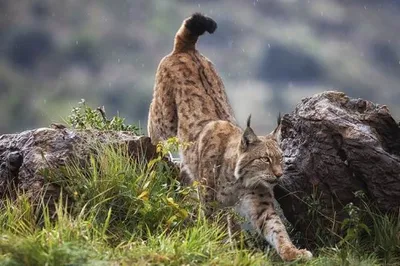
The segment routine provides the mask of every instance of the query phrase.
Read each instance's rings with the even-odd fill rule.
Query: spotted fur
[[[226,94],[223,83],[211,62],[197,51],[195,47],[198,37],[206,31],[213,33],[218,25],[210,18],[197,13],[184,21],[175,38],[174,48],[171,54],[162,59],[157,71],[153,97],[149,112],[148,133],[154,143],[176,136],[182,142],[191,144],[182,150],[181,181],[190,183],[196,180],[202,183],[206,189],[202,197],[211,213],[218,207],[235,207],[238,212],[250,221],[254,228],[272,244],[283,259],[289,261],[300,257],[309,258],[313,255],[308,251],[296,248],[292,243],[281,220],[275,211],[274,203],[273,187],[282,175],[282,154],[277,141],[280,130],[279,125],[272,133],[265,136],[257,136],[251,127],[249,116],[246,129],[242,130],[237,124]]]

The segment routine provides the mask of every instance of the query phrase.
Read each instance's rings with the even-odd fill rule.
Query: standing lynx
[[[247,122],[247,127],[244,131],[237,125],[222,82],[211,62],[197,51],[195,47],[198,37],[206,31],[213,34],[218,25],[210,18],[197,13],[184,21],[176,35],[172,53],[163,58],[159,65],[156,76],[153,99],[150,107],[148,125],[148,133],[154,143],[177,135],[182,143],[189,143],[188,147],[183,148],[182,155],[181,179],[190,182],[197,180],[205,186],[206,190],[202,197],[210,211],[217,202],[220,207],[233,206],[242,215],[250,221],[252,225],[276,250],[283,260],[289,261],[299,258],[311,258],[312,254],[304,249],[298,249],[293,245],[281,220],[275,211],[274,204],[273,187],[282,175],[282,153],[278,145],[277,138],[279,131],[279,125],[272,133],[265,136],[257,136],[250,126],[250,116]]]

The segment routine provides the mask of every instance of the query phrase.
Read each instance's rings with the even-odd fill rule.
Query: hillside
[[[196,11],[201,11],[213,17],[218,23],[218,31],[213,35],[204,35],[200,41],[199,49],[214,62],[224,81],[238,120],[243,123],[248,114],[252,112],[255,127],[258,132],[269,131],[273,126],[278,111],[289,112],[302,97],[326,90],[341,90],[353,97],[361,97],[378,103],[387,104],[394,117],[400,117],[400,107],[396,104],[400,97],[400,37],[398,33],[400,1],[373,1],[311,0],[305,1],[287,0],[231,1],[227,0],[209,1],[158,0],[70,1],[15,1],[7,0],[0,3],[0,134],[24,130],[28,128],[44,126],[65,116],[73,106],[83,98],[92,105],[105,105],[108,113],[119,113],[131,123],[138,123],[145,129],[148,106],[151,98],[155,70],[161,58],[171,50],[174,35],[184,18]]]

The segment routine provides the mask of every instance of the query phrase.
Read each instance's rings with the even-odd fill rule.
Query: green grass
[[[230,240],[223,214],[212,219],[204,218],[202,207],[198,199],[198,187],[181,187],[176,180],[176,174],[160,157],[148,163],[138,162],[128,158],[123,148],[113,148],[99,146],[83,166],[81,162],[73,161],[64,168],[46,173],[46,182],[60,185],[62,189],[59,200],[54,204],[44,201],[44,197],[35,201],[25,194],[20,194],[15,201],[7,200],[0,206],[0,265],[278,265],[283,264],[273,250],[263,252],[259,249],[249,248],[245,243],[246,235],[239,235]],[[288,265],[395,265],[400,259],[399,218],[375,212],[372,207],[366,206],[358,211],[360,217],[347,223],[346,231],[353,228],[364,228],[359,223],[365,224],[370,230],[361,230],[340,242],[337,246],[327,245],[313,251],[317,256],[309,262],[293,262]]]

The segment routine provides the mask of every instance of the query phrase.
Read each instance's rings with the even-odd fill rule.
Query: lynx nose
[[[283,173],[282,169],[273,169],[273,172],[276,177],[279,178],[283,175]]]

